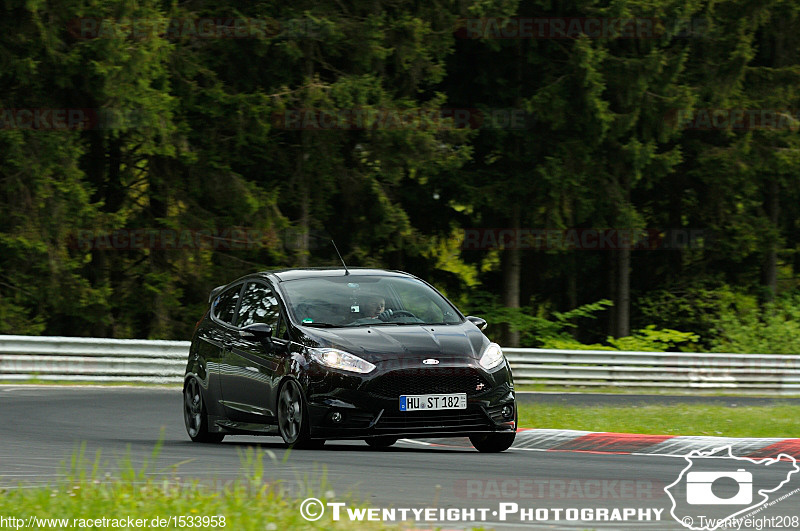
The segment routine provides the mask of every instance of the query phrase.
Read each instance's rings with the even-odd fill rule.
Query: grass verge
[[[361,508],[359,503],[339,499],[327,488],[323,475],[318,491],[300,492],[298,496],[285,495],[280,482],[271,482],[264,477],[263,456],[271,452],[259,452],[250,448],[243,456],[244,477],[227,483],[221,488],[215,488],[194,480],[186,481],[176,476],[150,475],[147,462],[137,471],[128,460],[123,460],[115,477],[101,474],[99,452],[93,463],[86,463],[82,448],[74,454],[66,478],[46,487],[0,489],[0,513],[11,528],[70,529],[91,527],[110,528],[159,528],[180,529],[195,528],[210,529],[274,531],[289,529],[360,529],[375,530],[404,528],[369,522],[351,522],[345,515],[338,521],[333,521],[328,513],[313,523],[302,517],[300,508],[304,498],[315,497],[325,503],[329,501],[345,501],[348,508]],[[158,452],[158,447],[149,461],[154,462]]]
[[[629,395],[667,395],[690,396],[738,396],[778,398],[800,397],[800,393],[772,392],[765,390],[758,390],[727,388],[718,389],[712,388],[660,388],[638,387],[606,386],[559,386],[548,384],[515,384],[515,390],[520,391],[555,393],[595,393]]]
[[[542,404],[533,405],[519,404],[519,424],[524,428],[568,429],[603,432],[734,437],[800,437],[800,406],[788,405],[733,407],[687,404],[666,406],[648,405],[619,407],[593,406],[586,407]]]

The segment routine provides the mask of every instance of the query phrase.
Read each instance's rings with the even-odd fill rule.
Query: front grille
[[[375,427],[375,432],[406,432],[410,431],[423,432],[462,432],[474,429],[487,428],[488,420],[480,410],[445,410],[443,411],[427,411],[400,413],[392,412],[384,412]]]
[[[378,378],[369,386],[369,392],[379,396],[393,399],[403,395],[447,394],[458,393],[465,393],[469,396],[485,392],[489,389],[489,385],[476,370],[466,367],[457,367],[453,368],[444,367],[432,369],[406,369],[390,372]]]

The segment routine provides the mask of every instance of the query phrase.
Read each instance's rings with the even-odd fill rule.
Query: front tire
[[[301,449],[320,449],[324,444],[325,440],[311,440],[310,435],[309,417],[301,388],[296,381],[290,379],[285,382],[281,388],[279,394],[277,411],[279,432],[287,447]]]
[[[498,453],[506,450],[511,447],[515,439],[516,431],[509,433],[498,433],[472,434],[469,438],[474,447],[480,452],[485,453]],[[514,425],[515,429],[518,427],[518,412],[515,405]]]
[[[225,434],[219,433],[212,433],[208,431],[208,418],[199,383],[195,378],[190,378],[186,383],[184,387],[184,419],[188,435],[193,442],[206,443],[220,443],[223,439]]]
[[[489,434],[476,434],[469,437],[472,444],[479,452],[488,453],[498,453],[507,450],[513,444],[515,437],[515,433],[508,434],[504,433],[491,433]]]

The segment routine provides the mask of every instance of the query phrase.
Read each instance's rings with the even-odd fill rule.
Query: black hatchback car
[[[209,298],[210,308],[197,326],[191,344],[184,385],[184,418],[189,437],[196,442],[220,442],[226,434],[279,435],[292,447],[319,447],[328,439],[363,439],[372,447],[388,447],[402,437],[441,437],[468,436],[475,448],[483,452],[500,452],[512,446],[518,424],[512,373],[500,347],[481,333],[487,322],[477,317],[466,317],[431,285],[412,275],[394,271],[337,268],[281,270],[252,274],[213,290]]]

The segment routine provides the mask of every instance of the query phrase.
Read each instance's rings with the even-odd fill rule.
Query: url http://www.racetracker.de
[[[121,517],[117,518],[110,517],[92,518],[44,518],[36,516],[21,517],[0,515],[0,528],[21,529],[25,528],[36,529],[56,528],[60,529],[73,528],[80,529],[103,528],[124,528],[128,529],[137,528],[225,528],[227,523],[225,516],[201,516],[197,515],[181,516],[158,516],[150,518]]]

